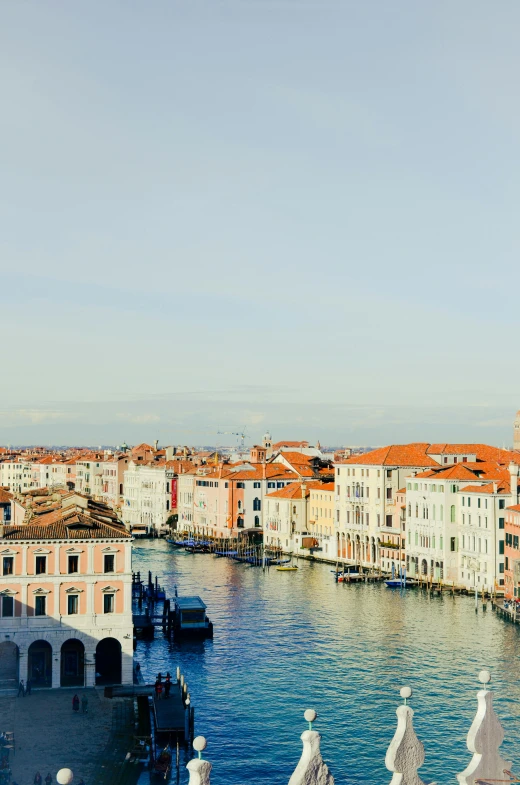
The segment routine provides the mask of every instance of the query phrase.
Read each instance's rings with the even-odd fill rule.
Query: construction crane
[[[221,431],[216,432],[220,435],[224,435],[225,434],[230,435],[234,435],[240,438],[241,440],[240,445],[238,445],[243,451],[245,447],[246,428],[244,427],[245,428],[241,431],[237,432]]]

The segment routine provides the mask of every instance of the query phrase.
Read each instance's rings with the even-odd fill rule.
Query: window
[[[450,550],[451,552],[455,552],[456,550],[456,539],[455,537],[451,537],[450,540]]]
[[[253,488],[256,489],[261,487],[261,483],[259,482],[254,482],[253,484]]]
[[[503,574],[504,572],[504,563],[500,563],[499,566],[499,573]],[[502,581],[500,585],[503,585]]]
[[[115,554],[104,554],[104,573],[110,573],[115,571]]]
[[[499,518],[499,529],[504,529],[504,518]]]
[[[456,519],[455,517],[456,513],[456,510],[455,505],[451,505],[450,512],[450,522],[454,523]]]
[[[391,487],[387,487],[386,492],[386,498],[387,500],[391,500],[392,498],[392,489]]]
[[[36,556],[35,569],[35,574],[46,574],[46,556]],[[39,615],[45,615],[44,613]]]
[[[67,595],[67,611],[69,615],[79,614],[79,596],[75,594],[73,595]]]
[[[115,595],[112,593],[105,593],[103,596],[103,608],[105,614],[114,612],[114,607],[115,603],[114,601]]]
[[[256,511],[260,511],[261,509],[261,501],[259,498],[255,498],[253,501],[253,510]]]
[[[1,607],[2,613],[2,617],[14,617],[14,600],[13,596],[7,595],[2,595],[2,603]]]
[[[68,560],[68,573],[70,574],[79,572],[79,555],[69,555]]]
[[[386,525],[387,527],[391,527],[392,525],[392,520],[393,516],[391,515],[386,515]]]
[[[336,493],[339,497],[340,493],[340,487],[339,483],[336,487]]]
[[[39,595],[35,597],[35,616],[46,616],[46,596]]]
[[[499,509],[504,509],[505,507],[505,499],[499,499]]]
[[[516,549],[520,548],[519,547],[519,539],[518,535],[514,535],[513,538],[513,547]]]
[[[504,553],[504,540],[500,540],[499,543],[499,555],[503,555]]]
[[[14,571],[14,557],[8,556],[3,558],[3,575],[12,575]]]

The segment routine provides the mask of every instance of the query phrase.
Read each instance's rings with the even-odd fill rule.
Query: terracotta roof
[[[323,484],[319,482],[292,482],[284,487],[266,495],[266,498],[302,498],[302,486],[305,485],[305,497],[309,496],[310,491],[323,487]]]
[[[486,484],[479,486],[469,486],[459,489],[459,491],[467,493],[490,494],[496,493],[501,494],[510,494],[510,481],[501,480],[496,482],[487,482]]]
[[[54,540],[58,539],[73,540],[98,539],[130,539],[131,535],[122,527],[101,523],[83,514],[75,512],[65,519],[52,522],[47,525],[39,525],[5,526],[4,535],[0,540]]]
[[[361,465],[375,465],[401,467],[437,467],[440,465],[427,455],[428,443],[414,443],[403,445],[392,445],[376,449],[367,453],[351,457],[345,461],[346,464]]]
[[[507,508],[508,510],[516,512],[520,512],[520,504],[516,504],[518,505],[513,505]]]
[[[420,473],[415,475],[414,479],[431,478],[436,478],[442,480],[457,480],[468,481],[473,479],[477,482],[480,478],[476,473],[469,468],[467,464],[458,463],[444,467],[437,465],[437,469]]]
[[[0,486],[0,504],[6,504],[11,502],[12,498],[12,494],[4,488]]]

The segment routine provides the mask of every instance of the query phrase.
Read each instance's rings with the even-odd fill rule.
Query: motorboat
[[[191,596],[187,597],[175,597],[173,629],[175,637],[209,638],[213,638],[213,625],[206,614],[206,606],[199,596]]]

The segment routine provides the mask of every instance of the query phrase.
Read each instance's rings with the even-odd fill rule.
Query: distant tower
[[[520,450],[520,409],[516,415],[514,423],[514,437],[513,446],[515,450]]]
[[[266,451],[266,458],[269,459],[272,455],[272,440],[271,436],[269,432],[268,432],[264,435],[263,440],[263,445]],[[520,430],[519,432],[519,438],[520,436]]]

